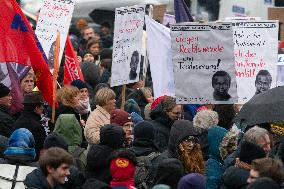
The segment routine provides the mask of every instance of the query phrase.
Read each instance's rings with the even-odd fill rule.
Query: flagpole
[[[60,33],[58,32],[57,31],[56,44],[54,52],[54,62],[53,79],[53,96],[52,113],[52,118],[51,122],[54,123],[55,123],[55,110],[56,98],[57,86],[58,82],[57,81],[59,66],[59,59],[60,43]]]

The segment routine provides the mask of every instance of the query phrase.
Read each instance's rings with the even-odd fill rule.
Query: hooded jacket
[[[127,99],[131,99],[135,100],[135,103],[136,101],[141,111],[141,115],[144,120],[145,118],[144,111],[145,107],[148,103],[148,102],[145,96],[141,90],[139,89],[137,89],[128,96]]]
[[[190,121],[186,120],[177,120],[173,125],[170,132],[170,136],[168,146],[168,152],[169,158],[179,158],[178,150],[178,146],[182,141],[185,137],[192,136],[197,136],[197,132]]]
[[[68,145],[68,152],[72,154],[74,154],[75,151],[80,150],[81,152],[78,158],[79,158],[80,162],[81,165],[80,170],[84,172],[87,162],[87,150],[83,149],[80,147],[83,141],[83,133],[81,125],[79,123],[76,118],[74,114],[61,114],[58,118],[56,122],[54,132],[59,134],[60,135],[64,138]]]
[[[221,177],[224,171],[223,165],[223,161],[220,154],[220,150],[219,147],[228,131],[225,129],[221,127],[217,126],[212,126],[208,131],[208,136],[209,154],[209,158],[206,163],[206,173],[205,171],[206,179],[206,189],[219,189],[220,185]]]
[[[41,170],[40,169],[36,169],[29,174],[28,174],[24,182],[24,183],[27,188],[28,189],[65,189],[62,186],[58,185],[54,187],[51,187],[48,182],[45,176]]]
[[[158,147],[160,152],[162,152],[166,150],[168,146],[168,144],[170,133],[171,128],[174,122],[174,121],[169,118],[168,116],[163,110],[162,104],[160,103],[151,111],[150,116],[153,121],[151,122],[154,126],[155,130],[155,143]]]

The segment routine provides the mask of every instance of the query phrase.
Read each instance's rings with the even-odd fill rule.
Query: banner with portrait
[[[175,86],[175,92],[178,104],[229,104],[237,102],[237,91],[235,73],[232,28],[231,23],[208,23],[204,24],[198,23],[171,24],[171,35],[173,55],[173,62]]]
[[[278,40],[278,28],[279,26],[278,21],[233,21],[233,28],[234,48],[236,75],[238,89],[239,103],[244,103],[251,99],[255,94],[259,94],[272,88],[276,87],[277,79],[277,68]]]
[[[43,5],[40,12],[35,33],[47,57],[50,69],[53,70],[54,66],[54,52],[56,40],[57,32],[61,33],[60,34],[60,42],[59,63],[60,63],[64,51],[66,40],[70,25],[72,16],[74,10],[75,0],[44,0]]]
[[[140,64],[143,59],[141,58],[142,54],[142,42],[143,30],[145,11],[145,5],[141,6],[136,6],[117,8],[115,12],[114,40],[113,45],[113,52],[111,80],[111,86],[117,86],[125,84],[137,82],[139,78]]]

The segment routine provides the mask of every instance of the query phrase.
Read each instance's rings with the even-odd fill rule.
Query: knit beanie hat
[[[166,97],[164,96],[160,96],[162,97],[159,97],[153,101],[153,103],[151,105],[151,110],[153,110],[156,106],[157,105]]]
[[[58,147],[63,149],[67,151],[68,151],[68,145],[64,138],[60,135],[56,133],[52,132],[54,133],[51,133],[47,136],[45,140],[44,139],[43,149],[48,149],[52,147]]]
[[[260,178],[259,178],[254,182],[252,183],[247,186],[247,189],[280,189],[280,187],[275,181],[270,178],[264,177]]]
[[[137,124],[144,121],[142,117],[138,114],[136,112],[132,112],[130,115],[132,120],[134,124]]]
[[[196,173],[192,173],[182,177],[179,182],[178,184],[178,188],[176,189],[205,189],[205,179],[203,175]]]
[[[130,113],[135,112],[140,115],[141,115],[141,111],[139,106],[136,101],[132,99],[128,99],[125,103],[124,110],[129,113],[132,114]]]
[[[87,87],[86,83],[79,79],[75,80],[74,79],[71,83],[72,86],[76,87],[80,90],[84,88],[88,88]]]
[[[139,123],[134,126],[134,140],[139,139],[137,138],[142,138],[152,140],[154,140],[154,133],[155,131],[153,126],[152,123],[151,123],[147,121],[144,121]]]
[[[125,123],[133,121],[131,119],[131,118],[130,114],[125,111],[121,109],[116,109],[112,111],[110,115],[110,123],[118,124],[119,126],[123,126]]]
[[[18,128],[20,129],[15,130],[11,135],[9,139],[9,147],[13,147],[30,148],[34,148],[35,146],[35,141],[33,136],[31,132],[27,129],[23,128]]]
[[[240,156],[240,160],[248,164],[252,164],[250,163],[255,159],[263,158],[266,157],[265,151],[259,146],[250,142],[246,141],[244,141],[241,143]]]
[[[9,95],[10,91],[10,89],[6,86],[4,84],[0,83],[0,98],[4,97]]]
[[[100,129],[100,143],[101,145],[105,145],[109,147],[114,149],[118,149],[118,148],[122,147],[125,137],[125,133],[122,127],[115,124],[108,124],[104,126]]]

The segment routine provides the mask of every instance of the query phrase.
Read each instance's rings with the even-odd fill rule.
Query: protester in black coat
[[[40,150],[42,149],[44,141],[46,137],[46,133],[44,128],[41,123],[41,115],[43,111],[43,99],[40,92],[33,92],[33,93],[29,93],[25,94],[24,100],[23,105],[24,103],[24,109],[21,115],[18,120],[14,123],[13,127],[17,129],[20,128],[25,128],[27,129],[33,134],[35,141],[36,159],[40,158],[39,157]]]
[[[12,98],[10,95],[10,89],[4,85],[5,84],[0,83],[0,134],[8,138],[9,138],[13,131],[14,131],[13,124],[15,121],[13,117],[9,114],[9,108],[11,105]]]
[[[152,124],[154,125],[155,131],[155,142],[158,146],[159,150],[162,152],[166,150],[167,149],[170,133],[171,128],[174,122],[174,121],[179,119],[181,114],[181,106],[176,104],[174,98],[167,96],[151,111],[150,115],[152,120]]]
[[[97,145],[92,145],[88,152],[87,159],[86,174],[86,178],[89,179],[94,178],[106,183],[110,183],[112,179],[109,168],[110,166],[110,158],[111,154],[114,150],[119,148],[122,147],[124,140],[124,135],[125,135],[123,130],[122,127],[115,125],[110,124],[106,125],[100,129],[100,143]]]

